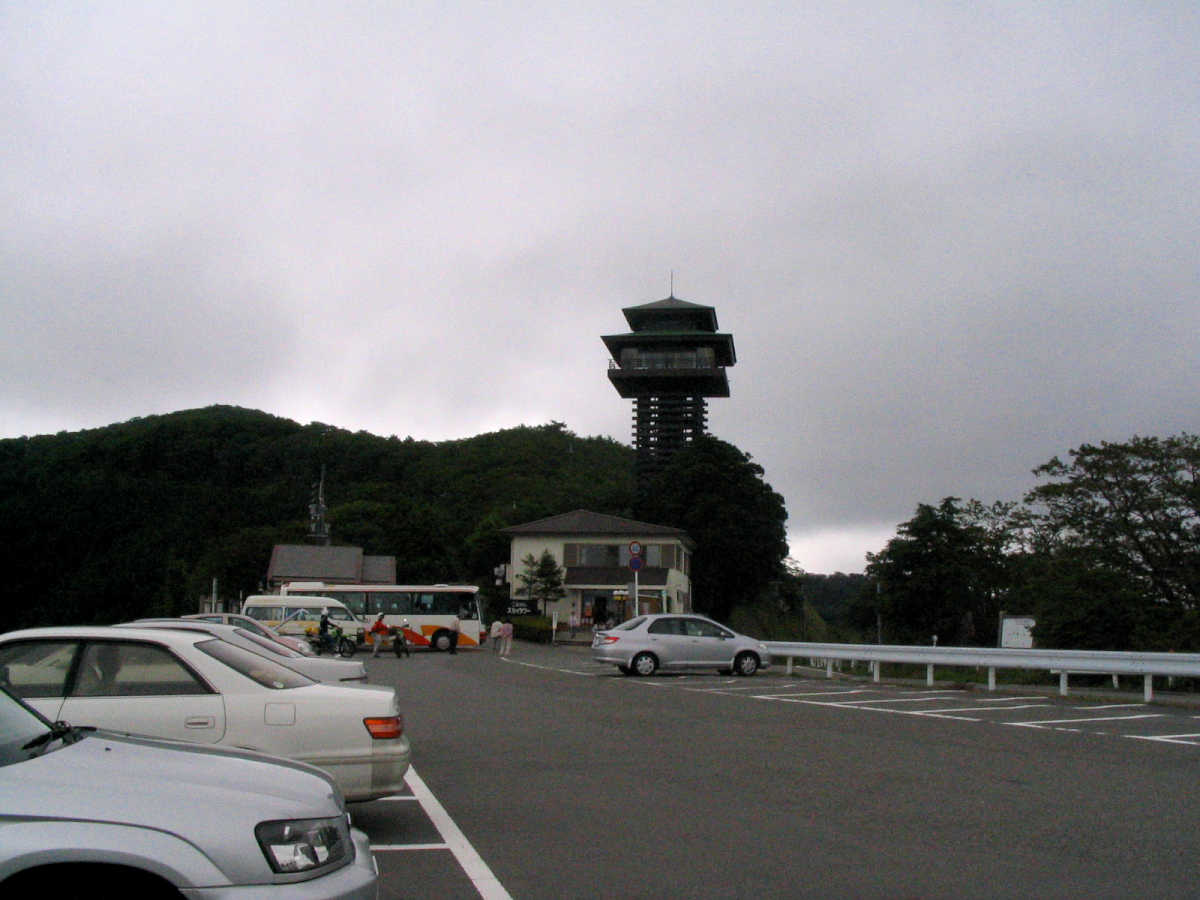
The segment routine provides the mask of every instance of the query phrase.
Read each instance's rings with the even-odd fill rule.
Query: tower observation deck
[[[660,471],[672,455],[696,437],[707,433],[707,397],[729,397],[726,368],[737,363],[732,335],[718,333],[715,309],[672,297],[622,310],[632,332],[601,337],[611,355],[607,376],[621,397],[634,400],[633,432],[637,458],[637,479],[640,486]]]

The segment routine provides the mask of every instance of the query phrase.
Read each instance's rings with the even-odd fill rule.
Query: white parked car
[[[249,749],[309,763],[329,771],[347,799],[361,802],[402,791],[411,753],[393,687],[322,684],[260,655],[205,633],[173,629],[79,626],[30,629],[0,635],[0,682],[49,719],[156,737]]]
[[[120,625],[116,627],[142,627],[188,629],[213,635],[243,648],[267,657],[281,664],[300,672],[316,681],[331,683],[365,683],[368,679],[366,668],[362,661],[302,655],[282,644],[263,637],[239,627],[191,619],[144,619]]]
[[[315,656],[314,651],[307,640],[298,636],[283,635],[266,625],[248,616],[236,613],[200,613],[181,616],[185,619],[206,621],[214,623],[235,625],[266,638],[276,641],[305,656]]]
[[[343,799],[328,774],[308,766],[240,751],[205,748],[53,724],[0,689],[0,897],[193,897],[368,900],[377,896],[378,872],[365,834],[351,828]]]

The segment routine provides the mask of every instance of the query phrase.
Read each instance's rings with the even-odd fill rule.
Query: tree
[[[1200,608],[1200,436],[1185,434],[1164,439],[1135,437],[1125,443],[1086,444],[1070,452],[1070,463],[1056,457],[1033,471],[1054,481],[1034,489],[1025,497],[1041,540],[1048,549],[1086,551],[1093,560],[1132,579],[1149,596],[1178,613],[1192,612]]]
[[[1172,649],[1163,644],[1159,633],[1162,623],[1154,604],[1126,574],[1107,565],[1088,550],[1080,548],[1059,548],[1024,554],[1014,558],[1014,586],[1007,600],[1007,607],[1014,611],[1032,614],[1034,619],[1033,638],[1038,647],[1065,649],[1126,650]]]
[[[889,638],[903,642],[926,643],[936,635],[941,643],[961,646],[995,644],[1000,603],[1008,582],[1002,549],[1003,529],[991,530],[980,522],[988,508],[973,502],[964,508],[955,497],[947,497],[936,507],[920,503],[913,518],[898,527],[898,533],[879,554],[868,554],[868,572],[877,583],[879,609]]]
[[[527,592],[530,606],[536,610],[540,608],[543,614],[548,614],[548,603],[560,600],[565,594],[564,588],[565,572],[558,564],[553,556],[547,548],[538,559],[532,554],[527,554],[521,561],[525,571],[517,574],[516,578]]]
[[[787,514],[782,497],[763,480],[763,469],[751,461],[751,457],[730,444],[705,435],[678,452],[651,483],[635,514],[640,520],[684,529],[696,544],[691,573],[694,609],[726,621],[734,606],[752,603],[782,572],[782,563],[788,552],[785,525]]]

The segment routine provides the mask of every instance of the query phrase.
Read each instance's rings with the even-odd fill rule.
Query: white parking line
[[[829,691],[817,691],[798,693],[791,692],[780,694],[762,695],[755,699],[768,699],[798,697],[821,696],[830,696],[849,695],[867,693],[867,689],[859,690]]]
[[[940,716],[952,713],[964,712],[995,711],[1001,711],[1016,710],[1034,708],[1043,708],[1053,705],[1046,703],[1041,703],[1037,704],[1024,704],[1012,706],[985,706],[961,708],[940,709],[932,711],[914,711],[921,715]]]
[[[1128,720],[1162,717],[1164,714],[1140,714],[1127,716],[1090,717],[1024,722],[1003,722],[998,724],[1021,727],[1040,728],[1055,725],[1073,725],[1086,722]]]
[[[1040,700],[1046,699],[1042,696],[1038,695],[1032,696],[1005,696],[993,698],[980,698],[978,702],[989,703],[999,703],[1021,701]]]
[[[596,677],[598,673],[592,672],[582,672],[577,670],[541,665],[512,659],[505,657],[501,657],[502,662],[543,670],[588,677]]]
[[[1200,733],[1194,733],[1190,734],[1178,734],[1153,736],[1139,735],[1125,735],[1123,736],[1131,739],[1188,745],[1193,746],[1200,745],[1200,740],[1182,740],[1186,738],[1191,738],[1200,739]]]
[[[378,845],[372,844],[370,849],[374,852],[424,851],[437,850],[447,850],[451,849],[448,844],[441,843],[439,844],[420,844]]]
[[[451,851],[479,893],[484,900],[511,900],[511,896],[497,879],[411,765],[405,777],[406,784],[415,796],[445,842],[445,847]]]
[[[838,705],[847,706],[858,706],[875,703],[913,703],[924,702],[927,700],[937,700],[950,699],[952,698],[940,697],[919,696],[908,698],[886,698],[840,701]]]

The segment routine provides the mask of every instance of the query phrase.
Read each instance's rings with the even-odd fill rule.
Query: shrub
[[[551,621],[549,617],[538,615],[529,615],[525,616],[516,616],[511,619],[514,627],[514,638],[542,643],[551,643]]]

